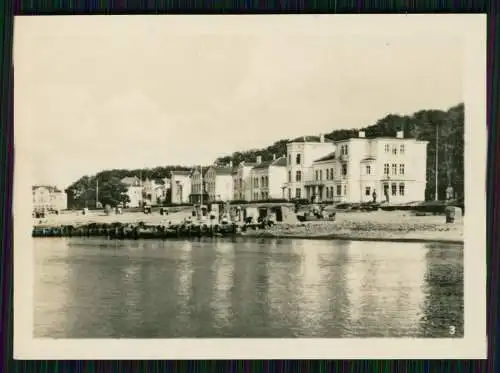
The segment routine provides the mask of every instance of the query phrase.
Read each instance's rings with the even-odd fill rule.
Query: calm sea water
[[[35,337],[65,338],[120,338],[237,337],[255,338],[274,337],[463,337],[463,245],[278,239],[215,239],[152,241],[117,241],[89,238],[34,238],[35,253],[34,322]]]

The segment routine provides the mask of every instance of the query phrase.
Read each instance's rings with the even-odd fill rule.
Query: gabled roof
[[[320,158],[315,160],[314,163],[319,162],[331,160],[334,160],[336,157],[336,152],[334,151]]]
[[[50,193],[58,193],[63,192],[56,187],[57,186],[45,185],[35,185],[31,187],[33,191],[40,188],[44,188],[48,189]]]
[[[263,162],[254,166],[254,169],[260,169],[267,168],[271,166],[280,167],[286,167],[287,163],[287,161],[285,157],[284,157],[277,158],[279,159]]]
[[[229,167],[214,167],[210,168],[213,169],[215,171],[216,175],[231,175],[233,171],[233,169]]]
[[[319,143],[322,141],[321,140],[320,136],[302,136],[289,141],[287,142],[290,143]],[[324,143],[332,143],[335,141],[330,140],[325,137],[324,139]]]
[[[197,167],[190,172],[190,176],[195,175],[193,174],[197,172],[199,173],[200,171],[200,167]],[[202,170],[202,176],[205,176],[208,170],[208,168],[207,167],[203,167]]]

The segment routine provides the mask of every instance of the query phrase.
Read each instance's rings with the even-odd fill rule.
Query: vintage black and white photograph
[[[75,355],[93,358],[104,356],[108,343],[128,343],[128,354],[148,349],[149,344],[167,343],[169,350],[194,340],[204,356],[235,350],[241,341],[263,353],[277,338],[300,355],[317,348],[307,342],[335,343],[354,356],[358,340],[362,357],[368,349],[392,353],[386,342],[402,349],[405,343],[420,343],[401,353],[418,357],[418,347],[439,355],[440,341],[448,347],[441,357],[450,357],[455,342],[457,354],[477,356],[486,351],[485,313],[485,206],[486,126],[484,110],[484,63],[481,22],[473,16],[470,30],[451,17],[356,16],[347,21],[334,16],[183,16],[16,17],[14,42],[16,179],[14,212],[16,269],[16,345],[26,356],[44,353],[61,357],[72,346],[84,346]],[[334,347],[325,347],[318,354],[340,357]]]

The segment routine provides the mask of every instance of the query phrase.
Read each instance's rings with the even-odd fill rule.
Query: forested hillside
[[[367,137],[386,136],[395,136],[397,131],[404,130],[405,136],[429,141],[427,157],[427,180],[426,199],[434,199],[435,183],[436,130],[439,132],[438,155],[439,199],[444,198],[447,186],[451,185],[458,196],[463,198],[464,184],[464,104],[459,104],[446,111],[436,110],[422,110],[408,116],[404,116],[391,114],[379,120],[375,124],[359,129],[335,130],[325,135],[325,139],[340,140],[358,136],[358,130],[364,130]],[[96,176],[99,180],[100,200],[102,204],[113,203],[121,199],[121,193],[126,189],[119,181],[126,176],[142,176],[143,180],[147,178],[159,181],[169,177],[172,170],[188,170],[189,167],[177,165],[160,167],[131,170],[122,169],[106,170],[92,176],[85,176],[76,181],[66,190],[68,194],[68,207],[73,208],[79,208],[85,206],[95,206],[95,200]],[[272,159],[273,153],[278,156],[286,154],[286,143],[292,139],[282,139],[263,149],[253,149],[234,153],[216,160],[217,163],[226,164],[231,160],[235,166],[241,161],[254,162],[258,155],[262,156],[263,161]],[[309,138],[312,134],[303,134]]]

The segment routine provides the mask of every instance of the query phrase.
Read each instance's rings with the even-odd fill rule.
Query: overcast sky
[[[370,125],[389,113],[409,114],[420,109],[445,109],[462,101],[462,42],[456,37],[418,32],[400,22],[359,23],[351,32],[326,32],[326,26],[319,32],[309,32],[320,19],[304,22],[300,27],[283,24],[279,30],[269,22],[259,27],[258,17],[253,17],[252,28],[248,16],[232,17],[225,28],[219,16],[197,24],[173,17],[92,16],[88,17],[37,17],[16,19],[14,61],[15,70],[16,130],[23,131],[23,138],[30,138],[30,152],[34,174],[33,182],[54,184],[63,188],[85,174],[93,174],[103,169],[151,167],[172,164],[205,164],[234,151],[266,146],[279,139]]]

